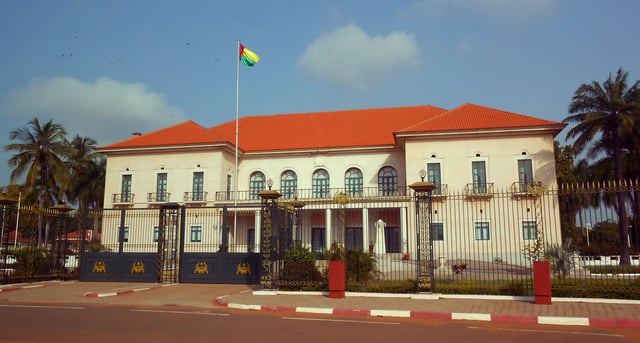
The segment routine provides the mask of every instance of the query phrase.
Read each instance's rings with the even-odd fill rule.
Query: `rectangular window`
[[[526,240],[536,240],[537,238],[537,225],[536,221],[527,220],[523,220],[522,223],[523,239]]]
[[[489,222],[485,222],[484,221],[480,222],[475,222],[475,239],[478,240],[490,240],[490,229]]]
[[[203,201],[204,199],[204,172],[194,172],[193,175],[193,180],[192,195],[191,200],[194,201]]]
[[[167,201],[167,173],[158,173],[157,176],[156,197],[156,201],[159,202],[163,202]]]
[[[157,225],[153,227],[153,242],[156,243],[159,241],[159,225],[158,227]]]
[[[390,227],[386,226],[388,227],[384,227],[385,247],[386,253],[401,253],[401,233],[399,227]]]
[[[522,159],[518,161],[518,176],[519,188],[521,192],[526,192],[530,191],[533,185],[533,174],[532,163],[531,159]]]
[[[318,253],[322,253],[326,247],[326,229],[323,227],[314,227],[316,228],[312,228],[312,251]]]
[[[433,183],[436,187],[438,187],[433,190],[432,194],[439,195],[441,194],[441,168],[440,163],[427,163],[427,181]]]
[[[255,228],[248,228],[247,233],[247,251],[250,252],[255,252]]]
[[[431,226],[431,230],[432,240],[435,241],[443,241],[444,239],[444,224],[441,222],[433,222],[429,225]]]
[[[315,198],[324,198],[329,197],[329,183],[330,181],[328,177],[314,177],[312,181],[312,196]]]
[[[122,242],[126,243],[129,242],[129,228],[130,227],[126,226],[123,228],[122,235]]]
[[[200,225],[192,225],[190,229],[190,242],[194,243],[198,243],[202,241],[202,226]]]
[[[346,227],[345,230],[345,241],[346,239],[345,246],[346,250],[363,249],[363,244],[362,227]]]
[[[487,184],[486,169],[486,165],[485,161],[473,161],[472,164],[473,191],[473,193],[487,193]]]
[[[132,201],[131,197],[132,175],[128,174],[129,175],[122,175],[121,192],[121,196],[120,201],[124,203],[127,203]]]

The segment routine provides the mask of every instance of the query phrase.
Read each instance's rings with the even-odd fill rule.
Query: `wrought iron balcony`
[[[404,186],[400,187],[372,187],[350,188],[324,188],[287,190],[289,191],[278,190],[282,195],[281,199],[293,199],[297,193],[297,199],[303,199],[307,201],[332,201],[335,195],[341,193],[347,194],[352,199],[372,199],[370,198],[382,199],[404,197],[408,195],[408,188]],[[244,191],[232,192],[234,191],[223,191],[215,193],[215,201],[219,202],[230,201],[261,201],[256,192]]]
[[[165,192],[159,192],[155,193],[148,193],[147,200],[147,202],[152,203],[162,203],[169,202],[170,197],[171,193]]]
[[[542,181],[529,181],[527,182],[515,182],[511,185],[510,190],[514,195],[519,196],[536,196],[541,194],[538,194],[544,190]]]
[[[207,202],[207,194],[209,193],[205,192],[201,191],[202,192],[184,192],[184,196],[183,200],[186,202]]]
[[[465,196],[472,198],[489,198],[493,196],[494,190],[494,183],[470,183],[465,186],[464,192]]]
[[[135,194],[129,193],[114,193],[116,194],[112,194],[112,200],[111,200],[113,204],[131,204],[134,202],[134,198]]]

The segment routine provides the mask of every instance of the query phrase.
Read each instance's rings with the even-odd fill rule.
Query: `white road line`
[[[230,314],[224,313],[209,312],[189,311],[182,311],[160,310],[152,310],[136,309],[132,309],[129,311],[137,312],[158,313],[179,314],[199,315],[212,316],[230,316]]]
[[[282,317],[282,319],[287,320],[313,321],[337,322],[350,323],[370,324],[387,325],[400,325],[400,323],[396,322],[389,322],[369,321],[347,320],[337,319],[315,318],[309,318],[287,317]]]
[[[531,329],[519,329],[499,328],[499,330],[504,331],[509,331],[532,332],[547,333],[556,334],[560,334],[583,335],[596,336],[615,337],[624,337],[624,335],[616,334],[603,333],[587,332],[565,331],[555,330]]]
[[[56,306],[36,305],[0,305],[0,307],[15,308],[30,308],[51,309],[61,309],[78,310],[82,310],[86,309],[83,307],[63,306]]]
[[[227,306],[228,308],[245,310],[252,310],[259,311],[261,310],[261,306],[259,305],[252,305],[240,304],[231,303],[227,304]]]

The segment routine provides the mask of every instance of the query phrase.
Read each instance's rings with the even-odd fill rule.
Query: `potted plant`
[[[328,275],[329,298],[345,298],[346,282],[345,253],[343,247],[334,242],[331,246],[331,248],[325,252],[325,257],[329,260]]]
[[[525,257],[532,260],[533,268],[534,288],[535,304],[551,304],[551,280],[550,263],[547,256],[541,235],[538,235],[538,239],[533,243],[525,246],[522,251]]]

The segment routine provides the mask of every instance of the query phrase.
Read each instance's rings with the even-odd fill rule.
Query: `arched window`
[[[294,197],[295,192],[297,188],[297,176],[295,172],[291,170],[287,170],[281,174],[280,186],[280,190],[282,197],[286,199],[290,199]]]
[[[361,171],[357,168],[351,168],[346,171],[345,176],[345,186],[347,194],[351,196],[362,196],[363,190],[363,175]]]
[[[329,175],[327,171],[323,169],[319,169],[313,172],[312,179],[312,196],[315,198],[325,198],[329,197],[330,180]]]
[[[265,189],[265,175],[261,172],[257,171],[253,173],[252,173],[250,177],[249,183],[250,193],[250,199],[259,199],[258,193],[263,190]]]
[[[378,173],[378,183],[379,195],[386,196],[398,195],[398,183],[397,172],[394,167],[387,166],[380,169]]]

